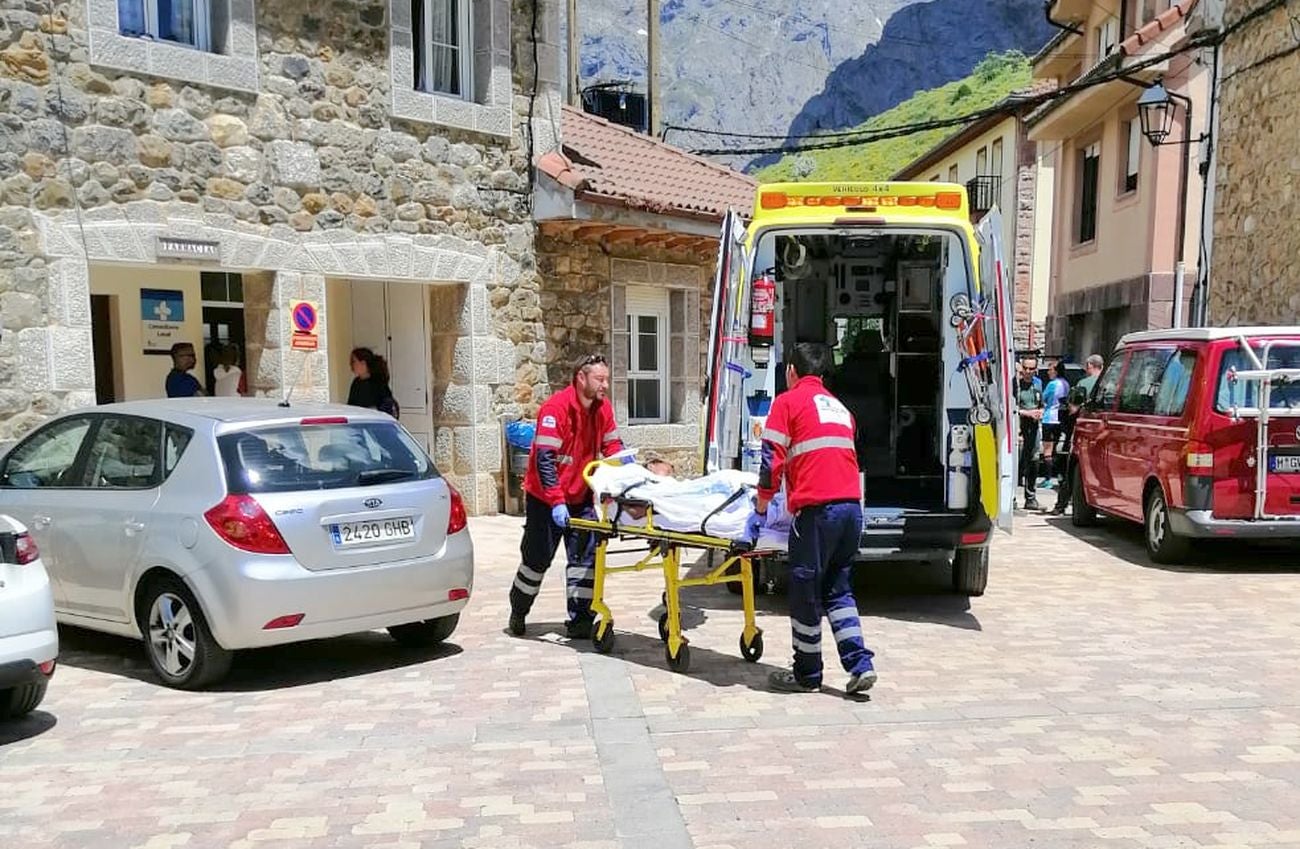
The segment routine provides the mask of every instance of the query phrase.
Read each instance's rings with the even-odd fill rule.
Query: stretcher
[[[593,645],[597,652],[607,654],[612,651],[615,641],[614,616],[605,599],[606,576],[620,573],[659,570],[663,573],[665,611],[659,618],[659,633],[669,668],[678,673],[688,672],[690,664],[689,642],[682,634],[680,593],[682,589],[738,583],[741,587],[744,625],[739,641],[740,655],[748,662],[757,662],[763,654],[762,630],[757,627],[752,558],[760,554],[752,545],[725,537],[662,529],[655,526],[653,503],[647,500],[631,497],[615,497],[596,501],[596,519],[571,518],[570,528],[592,534],[596,540],[592,608],[597,620],[592,633]],[[608,544],[615,539],[635,539],[648,543],[648,552],[633,565],[612,566],[608,561]],[[690,578],[682,573],[682,550],[701,549],[720,556],[716,566],[712,555],[706,574]],[[608,460],[595,460],[584,467],[583,476],[590,487],[592,473]],[[640,511],[635,525],[620,520]]]

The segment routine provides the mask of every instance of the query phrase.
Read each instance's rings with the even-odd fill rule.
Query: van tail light
[[[468,518],[462,497],[455,487],[447,483],[451,500],[447,531],[448,537],[467,528]]]
[[[1214,467],[1214,453],[1212,447],[1207,444],[1196,441],[1191,441],[1187,444],[1186,461],[1188,471],[1193,474],[1210,474]]]
[[[988,531],[980,531],[978,532],[966,532],[961,535],[960,540],[960,545],[965,546],[979,545],[985,543],[988,538]]]
[[[205,518],[213,529],[225,542],[238,549],[257,554],[290,554],[290,550],[274,523],[258,503],[248,494],[229,496],[205,513]]]
[[[39,549],[33,538],[27,532],[17,536],[15,540],[15,558],[17,565],[27,565],[32,563],[39,559],[40,555]]]

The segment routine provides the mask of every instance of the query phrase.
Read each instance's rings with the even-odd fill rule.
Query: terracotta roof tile
[[[1183,0],[1169,8],[1137,30],[1121,43],[1120,50],[1123,55],[1132,56],[1139,52],[1148,44],[1158,39],[1167,31],[1178,25],[1187,17],[1197,4],[1198,0]]]
[[[606,120],[565,105],[562,114],[562,152],[550,152],[537,159],[538,169],[586,200],[609,203],[662,214],[721,220],[729,207],[746,216],[752,208],[757,182],[752,178]]]

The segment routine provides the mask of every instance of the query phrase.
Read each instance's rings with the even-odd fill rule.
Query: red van
[[[1079,416],[1074,438],[1073,523],[1081,527],[1095,523],[1098,512],[1143,523],[1147,550],[1154,561],[1168,564],[1185,558],[1195,538],[1300,539],[1300,327],[1251,327],[1243,328],[1200,328],[1132,333],[1122,339]]]

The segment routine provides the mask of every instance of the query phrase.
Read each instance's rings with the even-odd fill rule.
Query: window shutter
[[[626,291],[626,310],[628,314],[653,314],[667,316],[668,312],[668,290],[647,287],[627,286]]]

